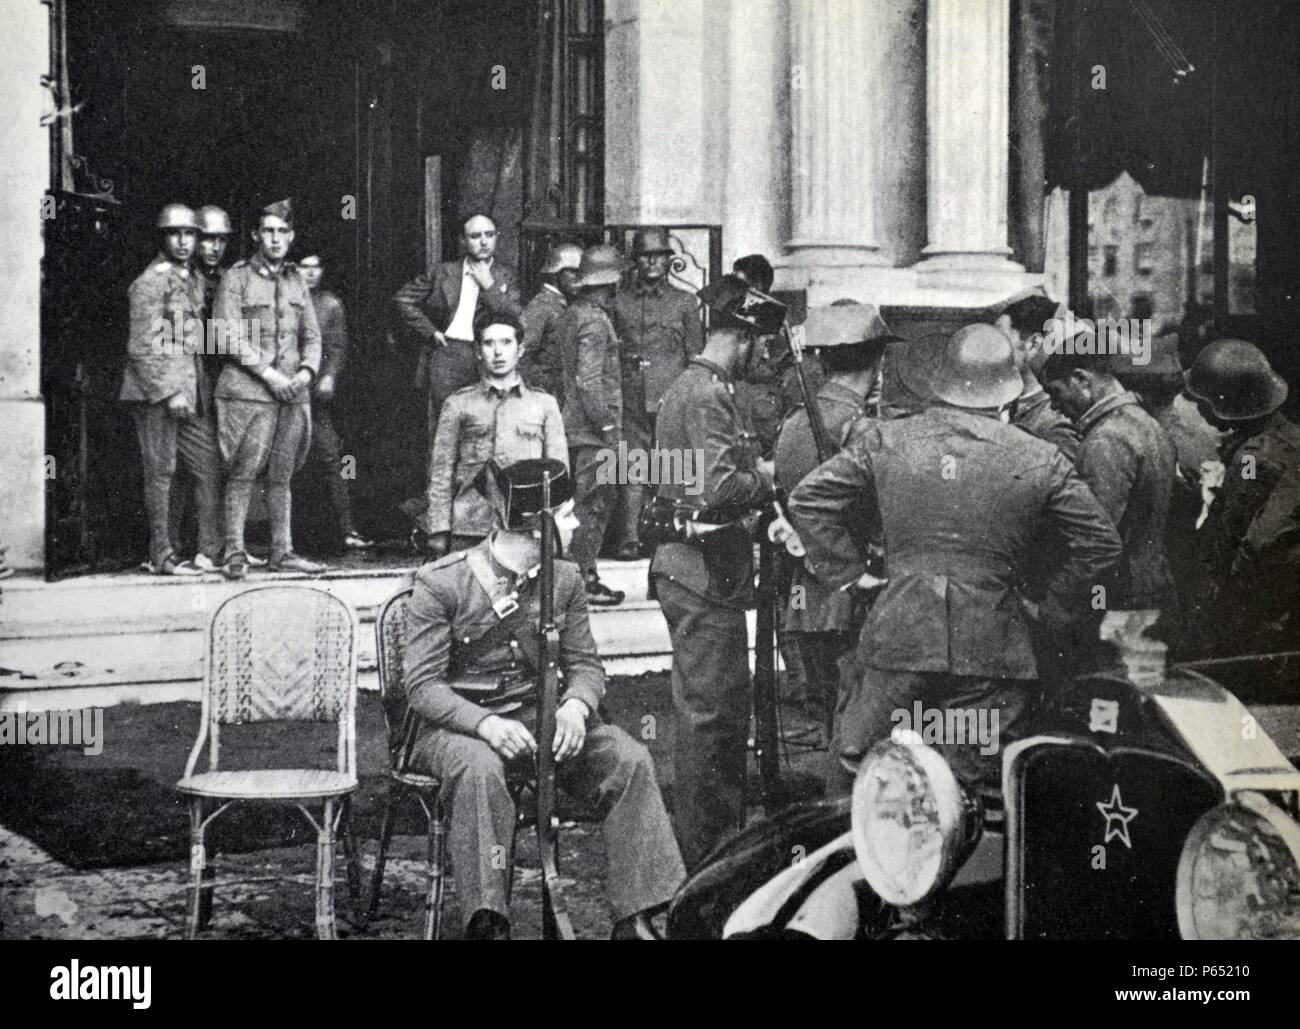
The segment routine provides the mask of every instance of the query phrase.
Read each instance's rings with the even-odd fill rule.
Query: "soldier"
[[[245,579],[249,564],[244,541],[245,522],[255,480],[265,473],[271,533],[270,570],[320,574],[326,567],[294,554],[291,539],[291,479],[304,462],[310,446],[311,428],[309,388],[317,378],[321,360],[321,335],[308,289],[287,257],[294,238],[292,207],[288,199],[261,208],[252,235],[258,251],[250,258],[236,262],[221,279],[214,307],[214,319],[236,331],[238,359],[226,362],[216,388],[219,441],[227,472],[224,506],[226,540],[223,573],[229,579]]]
[[[1055,444],[1072,463],[1078,464],[1079,435],[1068,417],[1055,409],[1030,363],[1030,354],[1039,352],[1048,326],[1056,316],[1059,307],[1038,287],[1012,298],[995,319],[994,324],[1011,342],[1023,384],[1021,395],[1014,407],[1011,423],[1034,436]]]
[[[231,222],[226,211],[216,205],[205,205],[198,210],[199,229],[198,246],[198,269],[201,275],[205,319],[211,315],[216,292],[223,272],[222,265],[232,231]],[[214,369],[214,381],[220,370],[219,363]]]
[[[659,410],[655,444],[659,454],[699,455],[685,482],[660,482],[654,509],[667,508],[666,520],[685,527],[686,537],[658,543],[650,563],[652,585],[670,630],[673,654],[675,814],[678,837],[689,868],[695,866],[726,836],[743,824],[750,692],[746,609],[754,607],[751,515],[773,499],[773,463],[757,456],[755,439],[734,398],[734,380],[745,373],[755,347],[754,325],[737,319],[735,307],[719,301],[704,349],[668,388]]]
[[[493,528],[493,508],[476,485],[489,460],[504,468],[522,460],[547,458],[560,461],[567,468],[569,457],[564,425],[554,396],[530,387],[519,375],[521,324],[509,314],[483,318],[477,331],[481,377],[479,383],[454,393],[443,406],[430,460],[426,531],[431,558],[478,544]]]
[[[691,294],[668,283],[669,264],[673,252],[667,230],[660,228],[644,228],[634,234],[632,249],[636,274],[630,286],[618,289],[613,306],[613,320],[621,345],[623,406],[621,431],[629,449],[650,450],[654,437],[655,417],[665,391],[703,346],[703,333],[698,302]],[[622,560],[633,560],[641,556],[638,525],[646,485],[629,481],[621,487],[622,529],[617,555]]]
[[[604,724],[597,711],[605,691],[604,669],[591,634],[580,571],[569,561],[556,561],[554,607],[559,628],[563,691],[557,711],[555,739],[535,741],[536,627],[540,610],[536,576],[541,549],[538,525],[543,470],[552,474],[551,503],[561,548],[570,542],[576,525],[570,483],[562,462],[530,459],[503,470],[491,485],[497,530],[473,548],[448,555],[419,569],[410,606],[405,675],[409,704],[422,718],[412,752],[412,765],[438,778],[451,819],[449,845],[467,938],[508,938],[508,868],[503,860],[515,829],[516,811],[507,782],[507,768],[545,745],[554,748],[558,786],[581,804],[601,811],[608,858],[608,890],[616,921],[614,938],[654,938],[649,913],[667,904],[684,878],[682,861],[662,802],[650,753],[616,726]]]
[[[473,214],[463,222],[460,240],[464,258],[439,264],[432,275],[421,274],[401,288],[392,300],[399,321],[421,347],[415,385],[429,388],[428,429],[431,436],[437,425],[441,407],[447,396],[478,381],[479,374],[474,342],[474,325],[479,313],[521,315],[520,290],[510,269],[496,262],[497,230],[494,220],[483,214]]]
[[[563,314],[556,330],[561,343],[565,381],[563,418],[575,483],[575,496],[580,526],[575,535],[571,556],[583,571],[589,605],[612,606],[622,602],[624,594],[605,585],[598,577],[597,561],[618,492],[618,483],[601,474],[622,437],[623,406],[619,343],[609,313],[624,263],[614,247],[603,244],[585,249],[580,263],[581,295]]]
[[[563,405],[563,361],[557,329],[560,318],[570,302],[578,298],[582,249],[574,244],[560,244],[549,252],[541,271],[542,286],[526,306],[520,316],[523,332],[520,373],[531,387],[547,391]]]
[[[876,308],[871,305],[813,308],[804,324],[808,348],[817,350],[829,377],[815,396],[827,438],[836,453],[841,448],[853,422],[865,414],[866,397],[876,382],[886,345],[900,338],[891,334]],[[839,661],[852,649],[862,618],[851,593],[829,589],[796,562],[793,570],[784,627],[796,640],[806,679],[813,688],[823,689],[828,711],[839,706]],[[777,486],[787,495],[820,463],[808,412],[800,405],[785,419],[775,446],[775,474]],[[862,560],[868,560],[867,542],[878,534],[863,516],[853,534]]]
[[[1043,368],[1043,380],[1054,404],[1072,419],[1081,436],[1077,470],[1114,522],[1124,546],[1123,556],[1115,570],[1114,587],[1103,600],[1105,609],[1171,609],[1175,594],[1166,551],[1165,528],[1177,469],[1174,447],[1167,434],[1139,404],[1136,395],[1124,389],[1112,373],[1110,355],[1052,353]]]
[[[894,420],[858,420],[841,453],[806,476],[790,498],[790,516],[807,550],[805,566],[832,588],[879,585],[854,537],[853,509],[864,502],[873,507],[886,543],[883,589],[873,604],[861,634],[856,659],[859,674],[842,713],[838,741],[841,774],[828,783],[829,793],[848,792],[855,768],[871,744],[890,735],[900,711],[911,713],[917,701],[932,709],[992,709],[998,719],[998,744],[1009,743],[1021,732],[1038,673],[1030,636],[1030,619],[1063,627],[1088,610],[1089,590],[1120,556],[1121,543],[1106,513],[1057,448],[1008,425],[1009,408],[1023,388],[1009,341],[990,326],[968,326],[952,336],[931,373],[927,391],[935,403],[914,415]],[[1062,543],[1044,603],[1035,612],[1016,595],[1016,577],[1044,520],[1055,529]],[[981,754],[982,746],[943,747],[959,779],[975,789],[1000,784],[1000,755]]]
[[[200,225],[192,208],[174,202],[161,209],[157,225],[163,240],[160,252],[129,288],[130,326],[128,357],[119,399],[127,403],[136,428],[142,456],[145,502],[150,528],[149,570],[162,575],[196,575],[214,567],[221,548],[220,495],[221,468],[211,397],[203,363],[204,327],[201,288],[190,266]],[[193,480],[197,512],[199,552],[194,562],[181,562],[172,539],[172,485],[178,458]]]
[[[324,480],[336,526],[344,547],[352,549],[367,549],[374,543],[357,532],[353,520],[348,482],[342,474],[340,437],[334,422],[334,402],[338,380],[346,363],[349,341],[345,312],[341,301],[334,293],[320,288],[325,268],[319,253],[309,253],[297,262],[298,272],[309,290],[321,335],[322,351],[320,373],[311,390],[311,444],[307,461],[315,465]]]
[[[1206,653],[1217,656],[1295,649],[1297,638],[1294,543],[1300,502],[1300,429],[1280,412],[1289,388],[1257,347],[1239,339],[1222,339],[1205,346],[1187,374],[1185,390],[1208,422],[1225,433],[1220,448],[1224,468],[1222,488],[1211,506],[1204,530],[1204,573],[1197,592],[1200,603],[1197,640]]]

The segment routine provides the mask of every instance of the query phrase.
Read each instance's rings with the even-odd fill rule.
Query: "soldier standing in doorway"
[[[623,405],[623,436],[629,450],[649,451],[653,442],[656,413],[666,390],[703,346],[703,333],[698,302],[693,295],[668,283],[669,266],[673,251],[667,230],[660,228],[647,228],[636,231],[631,248],[636,270],[632,284],[619,289],[613,304],[613,320],[621,345]],[[645,495],[645,483],[627,483],[621,487],[622,531],[617,557],[629,561],[640,557],[638,522]]]

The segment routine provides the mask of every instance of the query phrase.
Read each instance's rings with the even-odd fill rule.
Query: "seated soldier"
[[[571,482],[564,464],[550,458],[520,461],[481,480],[493,503],[498,529],[472,549],[452,553],[418,570],[411,602],[405,668],[409,704],[423,719],[412,750],[411,766],[439,778],[450,817],[449,845],[467,938],[509,938],[506,861],[517,815],[506,775],[526,774],[539,742],[535,741],[536,628],[539,615],[538,570],[541,548],[539,521],[543,472],[552,474],[551,498],[560,549],[569,544],[575,527]],[[554,611],[560,637],[561,688],[554,740],[540,742],[556,754],[556,784],[565,794],[602,817],[608,860],[608,891],[616,922],[613,938],[656,938],[648,915],[668,902],[685,877],[683,862],[663,804],[649,752],[620,728],[602,723],[597,710],[605,689],[603,668],[590,630],[582,575],[571,561],[555,562]]]

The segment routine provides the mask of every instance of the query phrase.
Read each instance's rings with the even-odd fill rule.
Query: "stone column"
[[[889,58],[879,45],[881,10],[877,4],[848,0],[792,0],[788,13],[791,48],[791,155],[792,237],[787,244],[790,263],[813,265],[881,265],[891,263],[881,252],[876,233],[875,151],[879,135],[879,62]]]
[[[6,30],[0,41],[0,96],[5,98],[6,112],[0,120],[0,151],[6,156],[0,166],[0,277],[0,412],[0,544],[8,546],[7,563],[16,569],[40,569],[44,559],[44,409],[39,379],[41,230],[41,198],[48,183],[48,134],[40,123],[49,95],[39,82],[48,69],[48,7],[33,0],[6,5]]]
[[[928,243],[916,271],[921,284],[997,289],[1015,287],[1023,281],[1024,267],[1011,261],[1007,241],[1010,0],[929,0],[927,17]]]

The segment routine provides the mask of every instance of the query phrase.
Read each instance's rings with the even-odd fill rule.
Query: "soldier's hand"
[[[297,392],[294,384],[294,380],[273,367],[268,367],[262,375],[263,380],[276,400],[283,402],[291,401]]]
[[[586,730],[587,707],[581,700],[571,699],[558,706],[556,713],[556,732],[552,748],[557,762],[561,762],[581,752],[585,742]]]
[[[300,368],[295,374],[290,381],[293,388],[293,396],[296,397],[301,394],[310,387],[313,380],[313,376],[311,372],[304,368]]]
[[[167,409],[169,416],[176,420],[187,420],[196,413],[185,394],[177,393],[167,399]]]
[[[336,383],[334,376],[330,374],[326,374],[320,378],[314,390],[316,397],[324,401],[328,401],[333,399],[335,393]]]
[[[494,715],[490,715],[478,724],[476,731],[503,760],[508,761],[525,754],[536,753],[536,742],[527,728],[520,722]]]
[[[468,271],[481,290],[488,290],[494,285],[494,281],[489,264],[483,261],[470,261]]]
[[[426,555],[434,559],[439,558],[447,554],[450,548],[450,534],[446,532],[438,532],[429,535],[425,543],[424,548]]]

